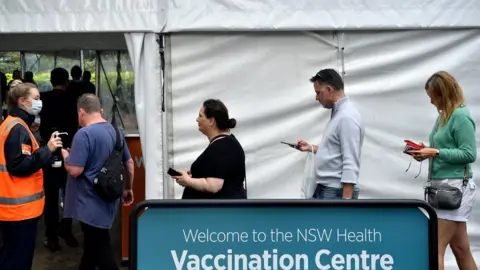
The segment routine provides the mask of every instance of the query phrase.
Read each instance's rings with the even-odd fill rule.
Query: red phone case
[[[409,140],[404,140],[405,143],[409,146],[416,149],[420,149],[424,148],[422,146],[415,143]]]

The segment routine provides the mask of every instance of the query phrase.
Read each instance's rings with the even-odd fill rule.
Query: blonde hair
[[[11,87],[9,91],[8,92],[7,100],[8,110],[9,112],[13,109],[18,107],[18,102],[20,98],[27,98],[30,94],[32,89],[36,89],[37,88],[34,84],[28,83],[24,83],[20,82],[15,84],[15,86]],[[13,86],[13,83],[18,80],[15,80],[12,84]]]
[[[18,85],[23,83],[22,80],[16,79],[15,80],[14,79],[10,85],[10,89],[11,89]]]
[[[438,108],[441,117],[439,123],[442,126],[446,124],[451,116],[454,110],[460,106],[464,104],[464,100],[463,91],[457,81],[452,75],[445,71],[440,71],[433,74],[427,81],[425,85],[425,89],[430,91],[433,100],[439,101],[440,104],[436,104],[441,108]]]

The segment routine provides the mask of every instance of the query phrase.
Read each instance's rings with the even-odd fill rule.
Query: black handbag
[[[122,144],[122,140],[118,128],[113,125],[116,133],[115,144],[114,149],[93,181],[94,187],[98,195],[104,200],[108,202],[112,202],[122,197],[124,189],[124,165],[122,159],[123,149]]]
[[[447,183],[443,183],[438,185],[432,185],[431,173],[433,164],[434,157],[430,159],[429,165],[428,180],[426,186],[423,188],[425,189],[424,196],[425,201],[431,206],[437,209],[448,210],[455,210],[460,208],[462,201],[463,195],[463,191],[456,187],[451,186]],[[468,164],[465,164],[465,170],[462,185],[464,189],[468,184],[469,178]],[[438,131],[439,121],[437,121],[437,125],[435,133]],[[433,148],[433,141],[432,146]]]
[[[425,199],[429,205],[437,209],[450,210],[455,210],[460,208],[462,201],[463,195],[463,191],[456,187],[451,186],[447,183],[443,183],[439,185],[431,186],[431,180],[430,178],[427,185],[425,188]],[[468,165],[466,165],[465,174],[462,185],[464,189],[468,184]]]

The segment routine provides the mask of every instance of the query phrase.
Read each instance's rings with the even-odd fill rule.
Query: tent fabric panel
[[[265,0],[261,1],[253,0],[168,0],[168,18],[165,32],[200,31],[225,31],[232,30],[236,31],[257,30],[331,30],[390,29],[455,28],[480,27],[480,1],[462,0],[451,1],[447,0],[426,1],[414,0],[344,0],[340,1],[322,0]]]
[[[323,33],[268,33],[198,34],[171,34],[171,72],[169,78],[171,84],[172,106],[171,129],[168,137],[173,137],[173,165],[180,170],[188,170],[192,163],[208,145],[208,139],[198,129],[196,118],[204,100],[211,98],[222,100],[227,106],[230,116],[237,120],[237,127],[232,131],[242,144],[246,155],[248,191],[249,198],[297,198],[300,193],[300,178],[306,156],[284,145],[279,141],[295,141],[299,136],[316,142],[330,113],[320,108],[315,98],[315,92],[309,80],[321,67],[337,67],[337,42],[332,32]],[[179,185],[175,185],[175,196],[179,199],[183,190]]]
[[[166,0],[106,0],[84,1],[49,0],[34,1],[30,0],[14,0],[4,4],[0,5],[0,33],[54,33],[77,32],[160,32],[165,25],[167,13],[166,4]]]
[[[163,118],[161,109],[162,95],[162,85],[161,66],[159,52],[158,35],[151,33],[131,33],[125,34],[125,38],[135,74],[135,106],[146,175],[145,192],[145,199],[164,199],[163,142],[162,138],[163,126]]]
[[[405,172],[411,157],[402,153],[405,139],[426,143],[437,114],[424,90],[425,81],[436,71],[445,70],[454,75],[462,88],[473,119],[480,120],[480,101],[477,88],[480,83],[480,56],[477,52],[480,47],[480,30],[404,30],[400,31],[345,31],[337,34],[327,33],[224,33],[220,34],[180,33],[171,35],[172,130],[168,136],[173,138],[173,162],[178,169],[187,169],[208,144],[208,140],[198,130],[195,120],[203,100],[210,98],[218,98],[225,102],[232,117],[237,119],[237,127],[233,131],[246,151],[247,176],[249,197],[259,199],[288,198],[300,198],[300,187],[306,155],[280,144],[280,141],[293,141],[302,138],[318,144],[331,113],[322,108],[315,99],[313,88],[308,79],[322,68],[332,67],[344,72],[346,93],[356,105],[362,116],[366,130],[360,173],[360,198],[365,199],[423,199],[423,186],[427,178],[428,164],[413,161],[410,170]],[[475,207],[468,224],[468,230],[474,257],[480,257],[480,208]],[[446,256],[446,270],[458,269],[449,249]],[[176,185],[175,196],[179,199],[183,189]],[[480,166],[477,162],[473,164],[474,175],[480,171]],[[343,54],[338,53],[337,46],[344,49]],[[477,141],[480,141],[480,132],[476,131]],[[421,175],[415,178],[421,167]]]

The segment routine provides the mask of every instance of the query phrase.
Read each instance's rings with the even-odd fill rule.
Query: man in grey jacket
[[[310,144],[303,140],[298,140],[297,147],[300,151],[312,151],[312,146],[315,154],[315,173],[317,186],[313,197],[319,199],[358,199],[359,194],[358,181],[360,167],[361,153],[364,137],[364,129],[360,113],[344,93],[344,84],[340,75],[334,69],[323,69],[310,79],[314,86],[316,98],[324,108],[331,109],[331,118],[326,127],[322,138],[318,144]]]

